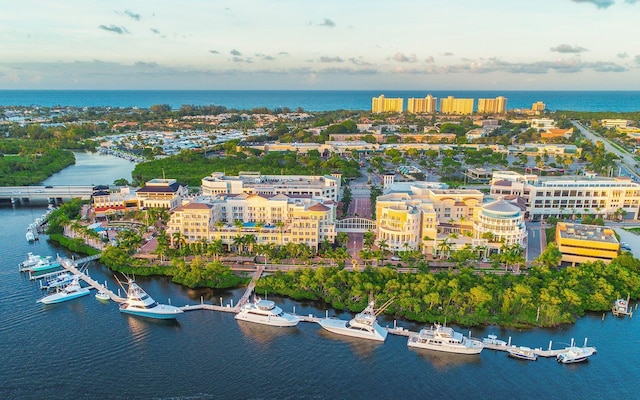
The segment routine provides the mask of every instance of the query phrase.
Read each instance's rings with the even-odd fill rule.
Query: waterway
[[[640,359],[639,316],[627,319],[591,315],[581,318],[576,324],[555,329],[511,330],[489,327],[472,330],[473,336],[481,337],[493,333],[506,340],[510,335],[515,344],[547,348],[550,339],[556,347],[567,345],[572,337],[581,344],[586,336],[599,352],[585,364],[561,365],[554,360],[541,358],[535,363],[507,358],[506,353],[485,350],[478,356],[458,356],[426,351],[408,350],[405,337],[390,335],[384,344],[340,337],[323,331],[317,324],[301,323],[295,328],[273,328],[237,322],[232,314],[207,311],[186,312],[175,322],[147,320],[119,313],[115,303],[101,304],[91,295],[62,304],[47,306],[35,302],[43,295],[37,284],[18,272],[17,265],[29,251],[43,255],[70,254],[43,239],[37,244],[28,244],[23,238],[27,225],[44,211],[44,207],[0,207],[0,294],[0,340],[0,399],[370,399],[374,398],[421,399],[526,399],[535,397],[549,399],[635,399],[640,391],[637,363]],[[75,166],[68,168],[46,182],[54,184],[93,184],[131,177],[125,173],[134,164],[111,156],[84,155]],[[202,296],[206,302],[238,301],[243,290],[218,291],[186,289],[163,278],[140,278],[136,281],[158,301],[175,305],[196,304]],[[284,298],[268,296],[288,311],[321,316],[326,312],[321,304],[295,302]],[[111,289],[117,287],[110,271],[98,263],[89,265],[89,274],[99,281],[106,281]],[[329,314],[348,319],[352,314],[328,310]],[[420,326],[399,320],[404,327],[417,330]],[[393,325],[392,319],[382,319],[382,325]],[[105,175],[96,175],[104,166]],[[466,327],[455,327],[466,334]]]

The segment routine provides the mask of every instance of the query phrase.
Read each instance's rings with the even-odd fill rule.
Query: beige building
[[[629,125],[629,121],[624,119],[604,119],[600,121],[602,126],[606,128],[625,128]]]
[[[263,175],[258,172],[242,172],[237,176],[227,176],[221,172],[216,172],[202,179],[202,194],[206,196],[224,194],[260,194],[270,196],[278,194],[322,198],[338,202],[341,195],[341,174],[317,176],[297,175]]]
[[[506,97],[499,96],[494,99],[486,99],[482,98],[478,99],[478,113],[489,114],[502,114],[506,113],[507,101]]]
[[[540,177],[536,175],[524,175],[511,171],[494,171],[490,191],[493,196],[520,196],[524,198],[527,208],[528,217],[533,220],[563,215],[568,216],[579,214],[592,214],[612,218],[619,208],[625,211],[624,219],[637,219],[640,205],[640,184],[632,181],[630,177],[572,176],[554,176]]]
[[[524,213],[522,209],[510,202],[501,199],[496,201],[476,207],[474,211],[474,237],[481,240],[486,233],[490,233],[493,237],[489,242],[489,246],[497,250],[504,245],[511,246],[517,244],[522,246],[527,235],[524,219]]]
[[[403,113],[403,98],[387,98],[383,95],[376,98],[372,98],[372,113],[383,113],[388,112]]]
[[[407,111],[414,114],[423,113],[435,113],[437,108],[437,98],[436,98],[429,94],[424,99],[416,98],[408,98],[407,105]]]
[[[171,210],[177,207],[182,203],[182,199],[187,197],[188,193],[187,186],[179,183],[174,179],[153,179],[145,183],[145,186],[137,190],[136,193],[139,208],[163,208]]]
[[[335,228],[336,210],[336,203],[316,199],[291,197],[281,194],[270,196],[243,193],[238,195],[224,195],[205,197],[176,208],[172,214],[167,230],[169,235],[179,232],[189,242],[222,240],[223,244],[232,247],[239,236],[254,235],[256,244],[273,243],[279,245],[290,243],[305,243],[317,251],[319,244],[326,239],[333,244],[336,234]]]
[[[573,265],[585,262],[602,261],[608,264],[619,255],[620,245],[613,230],[607,227],[593,225],[589,225],[558,222],[556,226],[556,241],[558,248],[562,254],[562,262],[570,263]]]
[[[531,110],[535,112],[541,112],[545,110],[546,108],[545,102],[539,101],[534,103],[533,102]]]
[[[440,100],[440,113],[445,114],[467,115],[473,113],[474,105],[474,99],[460,98],[457,99],[452,96],[449,96]]]

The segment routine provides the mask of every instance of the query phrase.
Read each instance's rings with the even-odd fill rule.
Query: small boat
[[[253,300],[255,302],[243,305],[240,311],[234,318],[238,320],[257,323],[266,325],[284,327],[292,327],[297,325],[300,320],[298,317],[288,313],[283,312],[281,308],[276,306],[274,302],[269,300],[263,300],[258,298]]]
[[[380,326],[377,322],[377,316],[385,310],[391,303],[393,299],[389,299],[379,310],[375,310],[375,305],[372,300],[365,309],[349,321],[333,318],[323,318],[317,322],[326,330],[333,333],[353,337],[385,342],[388,333],[386,329]]]
[[[497,339],[496,335],[491,334],[481,340],[484,345],[497,346],[507,346],[507,342]]]
[[[469,355],[476,354],[480,354],[484,347],[481,341],[465,337],[465,336],[449,327],[443,326],[435,323],[430,329],[423,328],[418,333],[414,333],[409,336],[407,344],[410,347],[460,354],[465,354]]]
[[[36,237],[33,231],[29,229],[26,233],[26,238],[27,242],[35,242],[36,238]]]
[[[44,259],[44,258],[38,255],[34,255],[33,253],[29,252],[27,257],[24,261],[19,264],[19,268],[21,272],[27,271],[30,267],[34,266]]]
[[[55,262],[51,261],[50,257],[46,257],[48,258],[43,259],[38,263],[37,264],[26,269],[27,271],[34,272],[41,272],[53,269],[60,268],[61,266],[60,262],[55,261]]]
[[[54,304],[70,300],[90,294],[90,289],[81,287],[79,280],[79,276],[75,276],[72,282],[59,291],[50,295],[46,296],[38,301],[44,304]]]
[[[612,312],[614,316],[624,316],[631,315],[631,311],[629,303],[629,298],[625,299],[617,299],[614,304],[612,308]]]
[[[110,297],[108,293],[107,293],[105,289],[101,289],[95,294],[95,298],[99,301],[103,302],[107,302],[110,301]]]
[[[580,362],[585,361],[592,355],[596,353],[596,349],[593,347],[577,347],[573,346],[568,348],[565,352],[561,353],[556,356],[558,362],[563,364],[576,363]]]
[[[119,310],[124,313],[156,319],[174,319],[183,312],[180,308],[171,305],[159,304],[140,287],[133,279],[129,278],[126,284],[124,284],[118,280],[119,283],[127,293],[126,300],[120,304]]]
[[[537,355],[531,348],[523,346],[515,347],[508,349],[509,356],[515,358],[533,361],[537,361]]]
[[[58,275],[54,277],[52,277],[41,283],[41,289],[47,290],[57,288],[65,285],[69,283],[74,279],[74,275],[68,272],[63,272]]]

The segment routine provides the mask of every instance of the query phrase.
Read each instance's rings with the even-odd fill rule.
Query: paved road
[[[594,144],[598,141],[603,142],[605,150],[614,154],[620,158],[619,164],[624,167],[629,173],[633,174],[636,178],[640,179],[640,175],[637,171],[635,167],[638,162],[633,155],[627,152],[621,151],[612,145],[606,140],[588,129],[577,121],[572,121],[573,125],[580,131],[580,133],[593,142]]]

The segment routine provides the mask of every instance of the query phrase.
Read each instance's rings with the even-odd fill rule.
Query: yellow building
[[[601,261],[608,263],[619,255],[620,245],[612,229],[602,226],[578,224],[558,222],[556,226],[556,241],[558,248],[562,254],[562,262],[570,263],[573,265],[585,262]]]
[[[429,94],[424,99],[416,98],[409,98],[407,104],[407,111],[414,114],[421,113],[435,113],[437,106],[437,98],[436,98]]]
[[[503,96],[499,96],[494,99],[486,99],[482,98],[478,99],[478,113],[495,114],[502,114],[506,112],[507,99]]]
[[[449,97],[441,99],[440,104],[440,113],[444,114],[448,114],[467,115],[473,113],[474,103],[474,99],[467,99],[465,98],[457,99],[452,96],[447,96]]]
[[[372,113],[379,113],[390,112],[403,113],[403,98],[387,98],[383,95],[376,98],[372,98]]]
[[[542,112],[543,111],[546,109],[546,106],[544,102],[540,101],[537,102],[532,104],[532,111]]]

